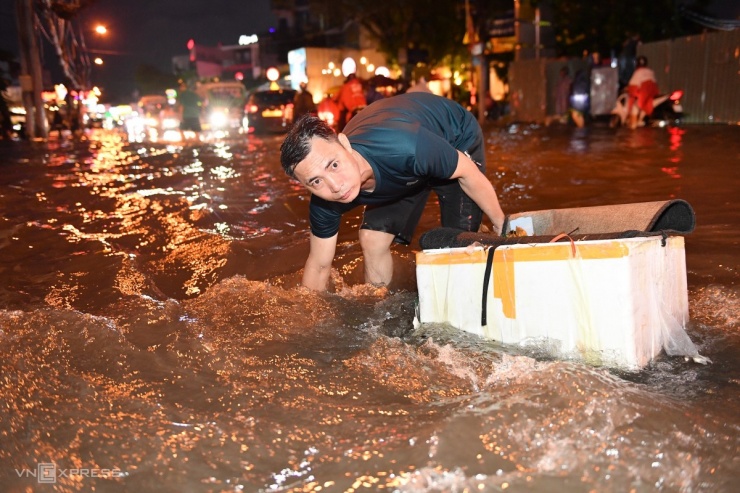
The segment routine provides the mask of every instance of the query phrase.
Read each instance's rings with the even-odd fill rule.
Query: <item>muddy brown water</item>
[[[441,325],[413,329],[415,245],[394,249],[397,276],[389,294],[363,285],[361,254],[355,240],[360,211],[347,216],[340,233],[332,293],[320,295],[296,288],[308,248],[307,194],[282,174],[279,163],[280,136],[251,136],[225,142],[193,145],[131,144],[120,134],[99,131],[79,140],[55,139],[45,143],[0,142],[0,491],[51,491],[52,478],[58,491],[539,491],[730,491],[740,478],[738,427],[740,423],[738,300],[740,126],[623,129],[486,125],[488,172],[506,212],[676,199],[688,200],[696,212],[697,229],[685,238],[691,320],[686,331],[702,353],[714,362],[705,366],[662,355],[642,371],[625,372],[501,346]],[[429,204],[419,232],[439,224],[434,204]]]

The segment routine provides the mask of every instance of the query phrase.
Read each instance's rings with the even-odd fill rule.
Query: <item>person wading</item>
[[[365,209],[358,237],[363,252],[366,283],[387,287],[393,276],[392,243],[409,245],[432,189],[439,199],[442,226],[471,231],[478,231],[484,213],[489,217],[497,234],[501,233],[504,217],[494,188],[485,175],[484,135],[474,115],[452,100],[432,94],[419,92],[400,95],[374,102],[351,120],[343,133],[336,134],[323,120],[307,115],[298,120],[290,130],[281,146],[281,163],[286,174],[300,182],[310,193],[310,250],[303,274],[302,285],[315,290],[327,290],[342,214],[363,204]]]

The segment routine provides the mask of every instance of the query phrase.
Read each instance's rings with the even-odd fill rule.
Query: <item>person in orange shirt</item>
[[[340,113],[338,129],[341,132],[346,124],[356,112],[367,106],[367,103],[361,81],[357,78],[355,73],[350,73],[337,97]]]

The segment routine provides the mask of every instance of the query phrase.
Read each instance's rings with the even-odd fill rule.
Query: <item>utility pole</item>
[[[17,22],[21,55],[21,74],[19,78],[22,90],[23,100],[26,113],[26,131],[29,138],[48,138],[48,124],[41,96],[43,85],[42,74],[39,53],[39,48],[34,27],[34,14],[32,0],[16,0],[17,12]]]

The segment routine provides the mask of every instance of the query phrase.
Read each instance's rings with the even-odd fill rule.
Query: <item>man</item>
[[[554,90],[555,100],[555,114],[561,123],[567,123],[570,109],[570,96],[571,94],[573,81],[569,74],[569,70],[567,66],[562,66],[559,72],[559,78]]]
[[[300,90],[294,95],[294,119],[297,120],[306,113],[316,113],[317,110],[316,105],[313,100],[313,95],[307,88],[307,81],[301,81],[299,86]]]
[[[184,133],[194,134],[201,131],[200,119],[200,115],[202,103],[201,99],[195,92],[191,91],[185,81],[181,81],[179,87],[179,93],[177,98],[180,114],[180,130]]]
[[[477,231],[484,211],[491,220],[496,233],[501,234],[504,216],[493,187],[486,177],[483,133],[474,116],[454,101],[429,93],[407,93],[378,101],[369,106],[350,121],[344,133],[336,134],[324,121],[311,117],[303,117],[291,128],[281,147],[281,163],[286,173],[297,180],[312,193],[310,205],[310,251],[303,274],[303,285],[313,290],[325,290],[328,284],[342,214],[359,205],[367,206],[358,238],[363,251],[366,282],[378,285],[388,285],[392,279],[393,261],[390,249],[392,242],[409,245],[432,188],[436,191],[440,202],[442,226]]]
[[[658,95],[659,91],[654,71],[647,66],[648,62],[646,56],[639,56],[637,59],[637,67],[630,79],[627,89],[629,96],[628,111],[630,128],[635,129],[645,116],[649,117],[653,111],[653,100]],[[636,108],[632,107],[636,104]]]
[[[355,73],[350,73],[337,96],[337,101],[340,111],[339,123],[338,124],[339,131],[342,131],[347,122],[353,117],[356,112],[367,106],[367,103],[361,81],[357,78]]]

